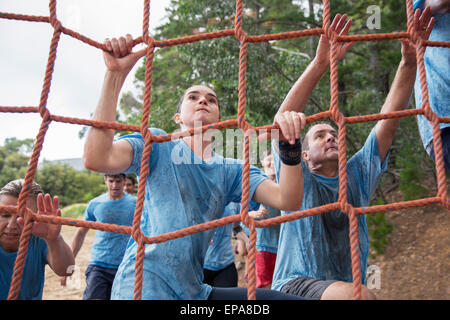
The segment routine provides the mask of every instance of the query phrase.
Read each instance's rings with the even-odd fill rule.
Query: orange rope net
[[[142,43],[147,45],[143,111],[141,126],[66,117],[51,114],[47,107],[47,101],[61,32],[99,49],[106,50],[105,46],[63,26],[56,16],[56,0],[49,0],[50,16],[37,16],[0,12],[0,18],[7,19],[50,23],[54,30],[51,42],[40,101],[38,107],[0,106],[0,112],[9,113],[39,113],[42,119],[25,177],[25,182],[20,194],[17,207],[0,206],[0,211],[12,213],[25,212],[25,221],[14,269],[8,299],[18,299],[25,260],[33,221],[74,226],[119,233],[130,234],[138,245],[135,269],[135,282],[134,299],[141,299],[143,279],[143,264],[145,244],[159,243],[240,221],[249,227],[251,248],[248,254],[248,259],[250,263],[248,287],[248,299],[254,300],[256,296],[255,258],[256,252],[256,227],[267,227],[335,210],[340,210],[348,215],[350,223],[349,236],[350,240],[353,281],[353,295],[355,299],[361,299],[361,283],[357,215],[440,204],[449,211],[450,205],[447,190],[439,122],[450,123],[450,117],[438,117],[432,110],[429,103],[424,60],[424,53],[427,46],[435,46],[450,47],[450,42],[428,41],[420,37],[413,28],[413,11],[412,0],[406,0],[407,8],[408,28],[407,32],[340,36],[330,29],[330,0],[323,0],[323,27],[282,33],[249,36],[243,29],[243,0],[236,0],[236,10],[234,28],[159,41],[149,35],[150,0],[144,0],[143,25],[143,35],[134,40],[134,45]],[[178,45],[229,36],[235,36],[240,43],[238,99],[238,110],[237,119],[225,121],[202,127],[202,131],[213,128],[220,129],[236,126],[245,132],[241,211],[239,215],[231,216],[152,237],[145,236],[141,231],[140,226],[146,182],[149,171],[147,163],[151,152],[152,143],[159,143],[179,137],[193,134],[198,128],[162,136],[153,136],[148,127],[151,102],[152,67],[155,48]],[[272,129],[273,125],[253,127],[245,119],[246,93],[246,60],[248,43],[264,42],[318,35],[326,33],[331,41],[330,68],[331,101],[329,110],[307,117],[308,124],[328,117],[338,125],[339,179],[339,197],[337,202],[261,221],[256,221],[248,215],[249,189],[249,137],[248,130],[255,132]],[[139,186],[137,196],[137,203],[132,227],[58,217],[41,216],[26,209],[26,201],[29,192],[28,187],[34,179],[40,154],[46,133],[52,121],[110,129],[140,132],[145,140],[145,146],[142,157]],[[368,207],[355,208],[347,202],[346,140],[346,124],[420,115],[425,115],[433,127],[433,143],[435,152],[437,177],[437,196],[423,199]],[[353,41],[374,41],[407,38],[417,41],[417,57],[423,101],[422,109],[405,110],[388,113],[346,117],[340,112],[338,102],[338,74],[336,44],[340,42]]]

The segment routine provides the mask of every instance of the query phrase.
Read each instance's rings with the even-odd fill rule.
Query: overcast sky
[[[0,19],[0,106],[38,106],[40,98],[53,29],[50,24],[14,20]],[[67,35],[62,34],[58,45],[57,54],[47,106],[51,113],[57,115],[89,119],[97,104],[105,71],[101,50],[90,46]],[[142,34],[143,0],[57,0],[57,16],[64,26],[84,35],[98,42],[103,42],[104,38],[119,36],[129,33],[135,38]],[[82,157],[84,140],[77,138],[82,126],[52,122],[47,132],[40,158],[50,160]],[[2,146],[6,137],[16,137],[20,139],[31,138],[35,139],[41,122],[40,114],[18,114],[0,113],[0,144]],[[0,12],[45,16],[49,16],[48,0],[0,0]],[[151,1],[150,26],[151,30],[164,19],[169,0]],[[133,82],[135,66],[121,91],[134,90]],[[137,45],[136,50],[143,47]]]

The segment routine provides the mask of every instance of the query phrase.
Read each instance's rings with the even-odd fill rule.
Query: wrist
[[[113,85],[116,89],[117,86],[119,89],[120,90],[127,76],[127,74],[119,71],[115,71],[107,70],[105,74],[105,80],[104,78],[105,83],[109,83]]]
[[[53,247],[59,243],[62,239],[61,235],[58,235],[56,238],[52,239],[44,238],[44,239],[46,243],[49,248],[52,247]]]
[[[323,74],[324,73],[329,69],[330,65],[330,61],[328,57],[324,58],[321,58],[317,56],[312,60],[311,65],[311,66],[317,70],[319,72]]]
[[[281,141],[280,139],[278,143],[279,155],[280,159],[283,164],[290,166],[294,166],[300,164],[301,160],[301,151],[302,153],[301,143],[300,139],[296,139],[294,144],[291,145],[291,144],[286,141]]]
[[[416,59],[408,59],[402,58],[402,59],[400,63],[400,67],[411,68],[416,68],[417,66]]]

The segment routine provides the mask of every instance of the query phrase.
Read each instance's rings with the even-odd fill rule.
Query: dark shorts
[[[450,127],[445,127],[447,128],[442,129],[441,134],[442,143],[442,147],[444,162],[445,169],[450,172]],[[435,157],[434,146],[432,142],[431,143],[429,153],[430,158],[434,161],[435,161]]]
[[[307,299],[316,300],[320,300],[321,297],[326,288],[330,286],[333,283],[338,281],[334,280],[324,280],[316,279],[309,277],[298,277],[284,284],[280,290],[282,292],[299,296]]]
[[[207,300],[248,300],[247,288],[243,287],[227,288],[219,288],[213,287],[211,292]],[[256,300],[307,300],[303,298],[295,295],[293,295],[274,290],[266,289],[256,288]]]
[[[238,274],[234,262],[223,269],[215,271],[207,269],[204,269],[204,280],[203,282],[208,284],[214,287],[238,287]]]
[[[88,265],[85,273],[86,277],[86,287],[83,296],[83,300],[97,299],[100,300],[110,300],[112,286],[117,269],[104,268],[99,266],[93,265]]]

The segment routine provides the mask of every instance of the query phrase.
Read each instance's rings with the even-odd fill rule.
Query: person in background
[[[111,295],[111,289],[117,269],[122,260],[130,235],[100,230],[95,231],[95,238],[91,250],[91,255],[89,263],[85,273],[86,277],[86,287],[83,296],[83,300],[109,300]],[[136,205],[136,196],[123,192],[126,179],[126,174],[105,174],[104,181],[107,186],[107,192],[91,200],[88,205],[83,218],[87,221],[91,221],[118,225],[131,226]],[[72,249],[74,257],[76,257],[83,244],[86,235],[90,229],[81,227],[77,231],[72,241]],[[63,286],[66,282],[65,276],[61,281]]]
[[[256,228],[257,234],[256,249],[257,247],[256,262],[256,288],[270,288],[271,286],[276,259],[277,254],[280,228],[280,225],[275,225],[271,227]],[[281,215],[280,210],[275,209],[267,206],[261,205],[258,210],[249,212],[249,215],[256,219],[271,218]],[[273,163],[273,157],[270,149],[264,153],[261,161],[265,174],[274,181],[276,181],[275,171]]]
[[[131,174],[130,174],[126,176],[126,179],[124,187],[124,192],[128,193],[129,194],[135,195],[136,191],[136,180],[135,175]]]
[[[43,292],[45,268],[46,263],[58,276],[71,276],[75,262],[74,257],[70,248],[61,235],[61,225],[33,221],[32,232],[28,245],[28,249],[22,276],[20,290],[18,296],[18,300],[41,300]],[[8,296],[12,279],[14,266],[19,248],[19,242],[24,226],[23,213],[13,213],[0,212],[0,299],[5,300]],[[56,216],[61,216],[58,197],[51,198],[49,194],[43,195],[43,191],[39,184],[33,182],[30,186],[26,205],[28,209],[41,215]],[[17,206],[19,196],[23,186],[24,179],[11,181],[0,190],[0,206]]]

